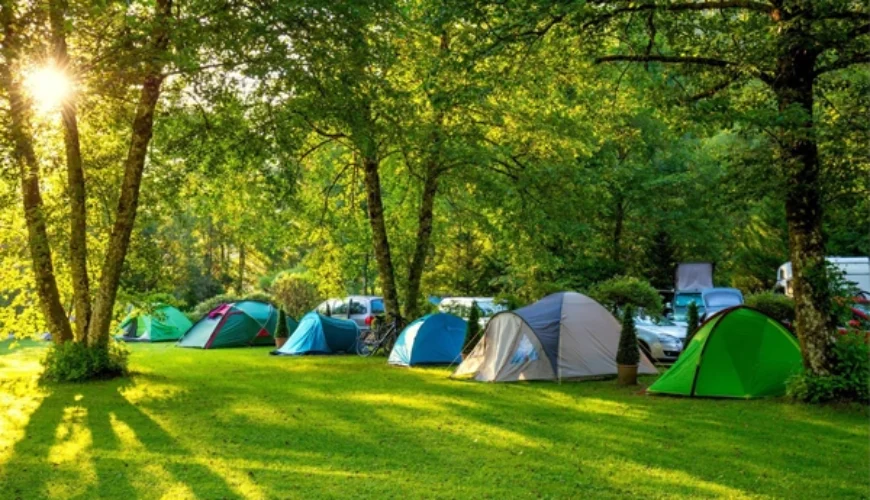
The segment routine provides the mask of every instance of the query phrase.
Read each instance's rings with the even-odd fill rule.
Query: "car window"
[[[338,301],[332,305],[332,314],[347,314],[348,310],[348,304],[344,301]]]
[[[710,307],[724,307],[740,305],[742,302],[739,295],[733,293],[723,292],[718,293],[714,293],[706,295],[705,298],[706,305]]]
[[[689,303],[694,302],[698,305],[701,305],[701,294],[678,294],[675,298],[675,306],[680,307],[688,307]]]
[[[366,314],[367,312],[365,304],[361,302],[356,301],[352,301],[350,307],[350,314],[355,315]]]
[[[385,313],[384,303],[382,299],[376,299],[371,301],[370,305],[371,307],[371,313],[376,315]]]

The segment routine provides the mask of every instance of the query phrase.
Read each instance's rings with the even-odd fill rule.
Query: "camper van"
[[[843,272],[846,280],[855,284],[860,291],[870,291],[870,257],[826,257],[827,261],[836,266]],[[777,289],[782,291],[789,297],[793,297],[793,272],[791,262],[787,262],[779,267],[777,277]]]

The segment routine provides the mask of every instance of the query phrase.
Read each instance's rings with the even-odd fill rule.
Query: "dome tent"
[[[451,314],[439,313],[424,316],[414,321],[404,328],[398,337],[388,359],[388,364],[402,366],[412,366],[426,364],[450,364],[461,361],[461,354],[467,330],[467,324],[465,320]]]
[[[161,304],[154,307],[151,313],[135,309],[128,314],[119,326],[121,333],[115,336],[116,340],[128,342],[156,342],[177,340],[193,325],[181,311],[171,305]]]
[[[177,346],[208,349],[226,347],[235,347],[265,345],[273,345],[278,318],[278,310],[271,304],[264,302],[248,300],[220,305],[208,313],[191,327],[178,342]]]
[[[359,328],[353,320],[343,320],[322,315],[313,311],[303,316],[295,330],[282,347],[271,353],[278,355],[330,354],[340,352],[355,352],[360,333]]]
[[[648,393],[703,397],[756,398],[785,395],[786,380],[801,369],[802,359],[797,340],[781,323],[761,312],[745,306],[737,306],[720,312],[701,325],[675,364],[649,387]]]
[[[454,372],[453,377],[470,376],[479,381],[503,382],[525,380],[557,380],[593,378],[617,374],[616,356],[621,328],[619,322],[602,306],[591,298],[575,292],[560,292],[546,297],[537,302],[517,310],[498,313],[490,319],[480,340],[471,353]],[[657,369],[641,351],[638,372],[642,374],[657,374]]]

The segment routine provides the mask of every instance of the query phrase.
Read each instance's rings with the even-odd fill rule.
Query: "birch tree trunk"
[[[377,158],[372,156],[364,156],[363,165],[370,225],[372,229],[374,251],[387,315],[391,316],[399,314],[398,297],[395,280],[394,270],[385,222],[379,173],[379,162]]]

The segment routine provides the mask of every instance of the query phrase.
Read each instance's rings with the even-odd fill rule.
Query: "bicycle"
[[[375,323],[369,331],[360,335],[356,349],[358,355],[366,357],[372,356],[382,350],[387,356],[391,352],[401,330],[402,323],[401,318],[397,315],[393,315],[391,321],[385,321],[380,317],[376,318]]]

